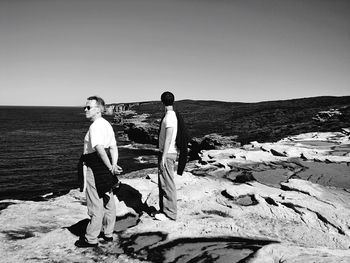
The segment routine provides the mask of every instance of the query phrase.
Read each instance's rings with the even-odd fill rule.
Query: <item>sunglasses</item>
[[[92,108],[97,107],[95,106],[86,106],[82,108],[85,110],[90,110]]]

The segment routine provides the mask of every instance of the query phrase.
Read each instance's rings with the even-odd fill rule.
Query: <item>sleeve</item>
[[[94,123],[90,126],[89,130],[90,136],[91,147],[94,148],[98,145],[104,145],[104,137],[103,130],[100,125],[97,124],[99,123]]]
[[[177,123],[176,115],[175,114],[171,114],[171,115],[166,116],[165,121],[165,127],[168,128],[172,127],[176,127]]]

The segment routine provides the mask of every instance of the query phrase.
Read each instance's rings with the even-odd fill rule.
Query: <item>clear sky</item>
[[[84,104],[87,96],[100,95],[107,103],[158,100],[162,91],[171,90],[177,99],[198,99],[240,102],[253,102],[329,95],[334,96],[350,95],[350,0],[345,0],[0,0],[0,105],[40,105],[79,106]]]

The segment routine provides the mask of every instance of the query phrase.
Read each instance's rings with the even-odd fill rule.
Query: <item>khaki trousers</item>
[[[159,205],[160,211],[170,218],[176,221],[177,211],[177,199],[176,188],[174,180],[174,172],[177,155],[176,153],[167,154],[166,160],[165,167],[162,167],[161,162],[161,155],[159,155],[158,163],[159,163],[158,181],[159,195]]]
[[[99,198],[95,184],[94,176],[92,170],[88,167],[86,171],[86,197],[88,213],[91,219],[87,227],[85,237],[87,242],[93,244],[98,243],[98,236],[102,230],[106,237],[112,237],[113,232],[116,219],[116,210],[113,193],[107,193],[110,198],[108,203],[104,207],[102,198]]]

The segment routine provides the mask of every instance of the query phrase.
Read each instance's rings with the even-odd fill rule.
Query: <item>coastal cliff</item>
[[[246,103],[211,101],[202,101],[184,100],[175,102],[175,109],[179,111],[184,119],[191,139],[189,145],[191,159],[198,159],[201,150],[206,150],[240,146],[254,141],[269,142],[277,141],[288,136],[296,135],[308,132],[327,132],[338,131],[343,127],[350,127],[350,96],[342,97],[317,97],[278,101],[273,101],[253,103]],[[139,143],[156,145],[157,141],[159,122],[163,113],[163,108],[160,102],[150,101],[132,105],[124,112],[117,111],[114,116],[118,123],[123,120],[124,131],[130,140]]]
[[[197,160],[189,163],[183,176],[175,177],[178,195],[178,217],[176,221],[159,222],[153,219],[151,212],[158,208],[158,194],[156,169],[148,169],[134,172],[122,178],[120,187],[114,190],[117,201],[117,219],[113,243],[105,243],[101,240],[99,248],[93,249],[82,249],[74,247],[74,242],[83,231],[87,216],[84,194],[74,189],[66,195],[39,202],[11,200],[4,200],[0,202],[2,209],[0,215],[0,262],[220,262],[350,262],[350,179],[350,147],[349,128],[338,132],[318,133],[309,133],[288,137],[274,143],[265,143],[253,142],[240,147],[203,151]]]
[[[213,101],[187,100],[176,101],[174,106],[182,115],[187,125],[190,136],[194,138],[201,138],[209,134],[215,133],[224,136],[236,136],[235,141],[242,145],[250,143],[251,141],[268,142],[277,141],[288,136],[311,132],[318,132],[337,131],[344,127],[350,127],[350,96],[344,96],[342,97],[317,97],[296,99],[279,101],[271,101],[252,103],[245,103]],[[157,136],[157,127],[164,110],[160,102],[144,102],[134,106],[130,109],[135,113],[133,117],[127,116],[127,123],[132,123],[136,121],[135,125],[129,128],[126,124],[128,134],[143,132],[149,133],[155,131]],[[146,141],[143,143],[151,143]],[[142,124],[139,129],[139,124]],[[146,136],[143,138],[150,138]]]

